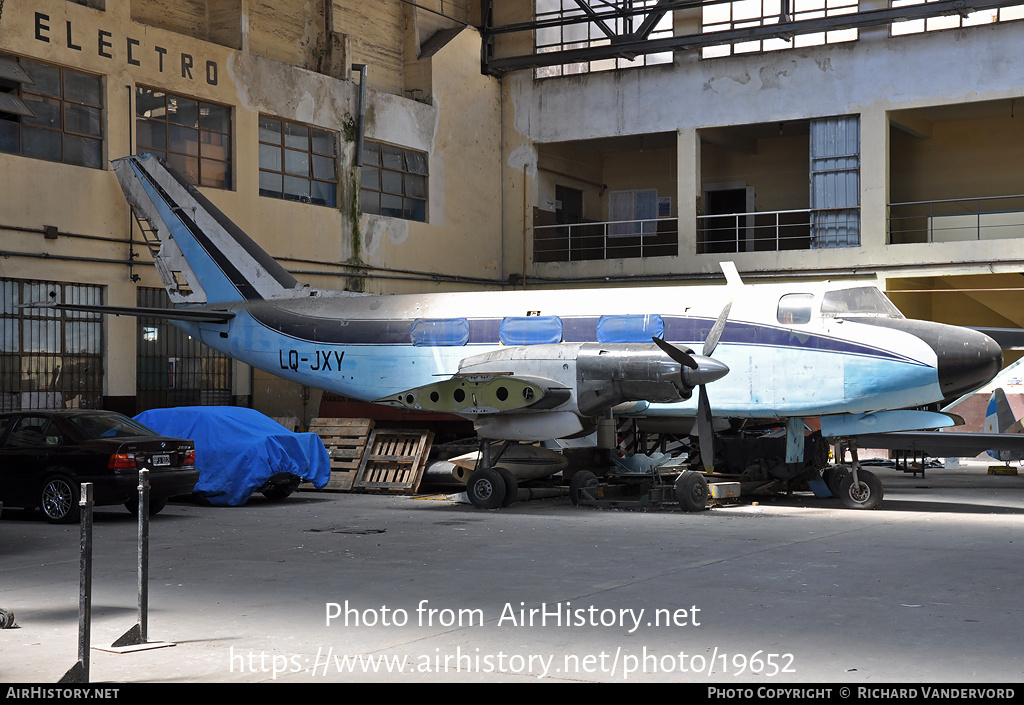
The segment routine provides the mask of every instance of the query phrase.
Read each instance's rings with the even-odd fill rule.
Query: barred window
[[[103,168],[103,90],[101,77],[75,70],[0,53],[0,152],[95,168]]]
[[[426,153],[369,140],[365,140],[364,145],[360,187],[360,207],[362,212],[412,220],[426,222],[428,164]]]
[[[138,87],[136,93],[136,148],[138,153],[149,153],[161,158],[194,185],[227,189],[231,187],[231,107],[201,101],[148,88]]]
[[[98,286],[53,282],[0,279],[0,411],[39,408],[58,408],[67,407],[100,408],[102,404],[103,374],[103,328],[100,314],[22,306],[41,301],[96,305],[102,304],[102,289]]]
[[[707,5],[702,8],[702,33],[709,33],[772,25],[788,21],[796,22],[858,12],[859,0],[789,0],[785,3],[781,0],[736,0],[732,2]],[[701,53],[702,59],[738,54],[770,51],[855,41],[859,36],[856,28],[798,34],[790,38],[755,39],[704,48]]]
[[[334,207],[337,203],[336,133],[306,125],[261,115],[259,121],[259,195]]]
[[[1024,18],[1024,5],[1013,5],[1011,6],[985,9],[963,14],[941,15],[892,23],[891,34],[895,36],[996,23],[1017,20]],[[936,2],[938,0],[892,0],[891,4],[893,8]]]
[[[605,46],[613,43],[608,32],[624,36],[635,30],[645,19],[644,11],[655,12],[662,0],[632,0],[628,3],[621,0],[609,0],[595,5],[594,9],[585,8],[573,0],[536,0],[535,20],[543,25],[536,30],[535,47],[537,54]],[[538,68],[535,72],[536,78],[542,78],[671,63],[674,57],[671,50],[627,58],[623,56]],[[666,12],[658,21],[648,38],[653,39],[670,38],[673,33],[671,12]]]

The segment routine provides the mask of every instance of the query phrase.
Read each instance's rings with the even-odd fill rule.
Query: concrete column
[[[871,261],[879,263],[889,262],[887,241],[888,225],[889,133],[888,115],[883,105],[874,104],[863,109],[860,116],[861,128],[861,195],[862,247],[872,251]]]
[[[701,193],[700,154],[700,140],[696,128],[682,128],[677,131],[677,190],[679,233],[679,258],[685,262],[693,262],[696,252],[697,203]]]

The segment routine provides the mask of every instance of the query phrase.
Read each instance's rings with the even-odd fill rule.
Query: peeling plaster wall
[[[367,118],[367,138],[427,152],[429,165],[428,222],[423,223],[363,214],[361,230],[366,261],[377,266],[412,268],[470,277],[493,278],[501,277],[501,172],[499,88],[497,79],[480,75],[478,62],[466,59],[479,56],[479,34],[468,28],[432,57],[433,105],[427,105],[381,93],[374,95]],[[423,282],[388,283],[389,291],[424,291]]]

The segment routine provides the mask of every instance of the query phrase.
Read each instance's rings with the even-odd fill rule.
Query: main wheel
[[[709,496],[709,488],[705,477],[698,472],[689,471],[681,473],[675,484],[675,496],[683,511],[690,512],[703,511],[706,507]]]
[[[518,496],[518,482],[514,474],[506,468],[502,467],[495,467],[494,469],[501,477],[504,482],[505,488],[504,498],[501,505],[503,507],[507,507],[517,500]]]
[[[150,497],[149,506],[149,516],[154,516],[164,509],[167,503],[168,499],[165,497],[156,498]],[[138,497],[136,496],[124,503],[125,508],[136,517],[139,511],[139,504]]]
[[[839,497],[845,507],[853,509],[875,509],[881,504],[883,496],[883,486],[874,473],[861,469],[857,473],[859,482],[854,483],[852,473],[846,473],[839,479]]]
[[[46,519],[52,523],[73,523],[79,519],[79,487],[77,483],[63,476],[57,475],[49,478],[45,481],[40,491],[40,507]]]
[[[483,509],[494,509],[502,506],[506,492],[504,479],[495,469],[485,468],[474,471],[467,482],[466,489],[469,500],[475,507]]]
[[[598,478],[593,472],[586,470],[582,470],[575,473],[570,480],[570,500],[573,505],[578,505],[580,500],[580,490],[584,488],[591,488],[596,487],[600,484]]]

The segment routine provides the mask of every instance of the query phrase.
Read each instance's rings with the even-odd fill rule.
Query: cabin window
[[[552,316],[528,316],[526,317],[508,317],[503,319],[499,328],[499,340],[506,345],[521,345],[552,344],[562,342],[562,322],[560,318]]]
[[[360,174],[360,212],[423,222],[427,221],[427,192],[428,162],[426,153],[365,139],[363,147],[363,163]]]
[[[462,318],[458,319],[418,319],[413,322],[411,333],[411,338],[414,345],[419,346],[462,346],[467,344],[469,340],[469,323],[467,319]]]
[[[103,168],[103,93],[101,76],[0,53],[0,152],[95,168]]]
[[[879,316],[895,318],[903,318],[902,314],[876,287],[860,287],[854,288],[830,291],[824,295],[821,309],[822,315],[831,316],[843,316],[856,315]]]
[[[265,116],[259,116],[259,194],[264,196],[334,207],[337,203],[336,133],[302,124]]]
[[[136,148],[138,153],[149,153],[163,160],[194,185],[226,189],[231,188],[231,107],[206,102],[149,88],[139,87],[136,92]]]
[[[809,322],[811,318],[813,299],[813,295],[809,294],[788,294],[781,297],[778,304],[777,317],[778,322],[782,324],[805,324]]]
[[[601,343],[651,343],[653,337],[663,337],[665,328],[662,317],[658,315],[607,315],[600,318],[597,325],[597,340]]]

